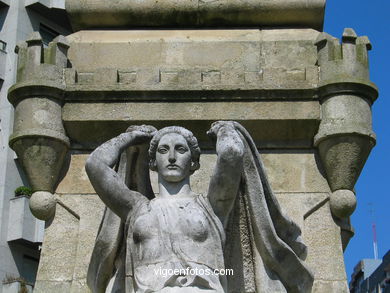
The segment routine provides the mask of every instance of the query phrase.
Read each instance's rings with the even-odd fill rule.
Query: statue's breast
[[[158,221],[156,215],[152,213],[147,213],[140,216],[135,220],[133,228],[133,240],[135,244],[148,241],[153,239],[154,238],[158,237],[159,233],[159,228],[156,224]]]
[[[151,201],[149,205],[137,218],[134,222],[132,232],[134,247],[133,253],[135,258],[142,263],[171,260],[175,258],[179,255],[191,255],[190,251],[205,247],[220,246],[220,240],[213,232],[214,228],[207,217],[207,213],[201,205],[197,202],[196,198],[162,199],[159,198]]]
[[[150,207],[138,216],[134,223],[133,230],[133,238],[135,244],[152,240],[154,238],[159,238],[170,242],[178,240],[183,241],[189,238],[194,241],[202,242],[206,240],[209,234],[210,224],[202,207],[192,198],[185,198],[183,199],[157,199],[150,202]]]
[[[208,237],[210,228],[210,224],[204,212],[199,205],[194,202],[179,204],[177,210],[176,217],[177,231],[174,232],[179,234],[173,236],[177,236],[178,240],[183,240],[183,238],[187,238],[187,240],[192,240],[198,242],[204,242]]]

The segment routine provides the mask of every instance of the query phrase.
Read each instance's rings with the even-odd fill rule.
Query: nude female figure
[[[87,173],[97,193],[102,200],[125,224],[126,260],[125,271],[118,274],[124,281],[125,292],[181,292],[226,292],[226,279],[222,276],[205,273],[218,269],[224,269],[223,249],[225,238],[224,228],[234,203],[240,183],[244,145],[232,122],[224,122],[220,121],[213,124],[209,132],[216,140],[216,152],[218,157],[207,195],[196,194],[190,188],[190,175],[199,168],[200,150],[196,139],[190,131],[180,127],[167,127],[155,132],[152,127],[143,126],[133,127],[131,131],[123,133],[100,146],[89,157],[86,164]],[[122,152],[128,147],[149,144],[150,168],[158,173],[158,182],[159,192],[157,197],[151,200],[137,191],[129,189],[113,168]],[[178,275],[164,275],[157,273],[169,270],[179,269],[182,273]],[[92,288],[93,292],[106,292],[106,288]],[[186,274],[191,269],[205,274]]]

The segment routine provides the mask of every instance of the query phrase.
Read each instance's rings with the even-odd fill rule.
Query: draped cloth
[[[307,248],[301,238],[301,231],[297,224],[284,214],[270,186],[260,155],[257,150],[256,146],[248,132],[239,124],[234,122],[235,127],[239,134],[244,144],[243,168],[239,192],[239,196],[243,198],[250,232],[250,237],[253,243],[252,252],[252,258],[254,258],[254,249],[260,255],[266,270],[275,273],[288,293],[300,293],[311,292],[313,281],[313,275],[303,261],[306,256]],[[254,274],[256,291],[257,293],[261,287],[260,282],[265,280],[258,276],[258,269],[255,262]]]
[[[264,286],[264,277],[259,272],[261,266],[270,279],[277,278],[285,289],[284,292],[295,293],[306,293],[311,292],[313,281],[313,275],[303,261],[307,253],[307,249],[301,238],[301,230],[293,221],[283,214],[276,198],[269,184],[263,164],[254,142],[246,130],[239,124],[234,122],[235,127],[241,138],[245,148],[243,160],[243,168],[238,196],[231,218],[238,214],[236,210],[241,208],[246,214],[246,227],[251,243],[248,254],[253,264],[253,289],[249,290],[239,287],[240,292],[272,292],[272,290],[263,290]],[[131,284],[125,284],[125,259],[131,252],[125,250],[127,233],[124,222],[107,207],[99,228],[87,275],[87,283],[93,293],[105,293],[109,283],[115,274],[116,278],[113,292],[121,292],[130,293],[135,291]],[[148,159],[146,153],[138,152],[133,149],[121,155],[117,169],[121,177],[132,190],[139,191],[149,199],[154,197],[151,190],[149,177],[141,179],[136,173],[137,166],[146,166],[141,163]],[[225,265],[236,262],[238,254],[234,252],[226,253],[229,248],[229,242],[225,251]],[[226,240],[234,242],[241,241],[240,237],[235,237],[228,228]],[[256,259],[256,255],[261,257],[261,265]],[[241,267],[249,264],[243,260]],[[237,202],[242,202],[244,206],[240,206]],[[235,223],[232,219],[230,224]]]

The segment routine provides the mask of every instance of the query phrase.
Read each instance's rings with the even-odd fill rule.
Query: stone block
[[[262,154],[262,157],[274,192],[306,192],[310,193],[317,192],[329,192],[330,190],[322,168],[319,161],[317,152],[310,150],[304,150],[300,151],[267,151]]]
[[[76,72],[77,76],[76,79],[77,83],[82,84],[93,84],[94,80],[94,73],[92,72]]]
[[[303,67],[310,66],[315,64],[317,59],[317,50],[313,43],[317,35],[314,31],[312,34],[308,35],[309,40],[304,40],[302,35],[298,36],[303,40],[289,40],[265,41],[263,38],[261,45],[261,57],[262,63],[267,67],[301,68]],[[276,31],[272,31],[270,32],[264,32],[264,34],[268,34]],[[288,56],[294,56],[294,58],[285,58]],[[294,34],[298,32],[292,31],[290,32]]]
[[[35,292],[58,292],[62,293],[75,292],[89,292],[86,282],[86,276],[91,254],[100,222],[104,211],[104,205],[97,195],[73,194],[56,195],[61,204],[57,204],[56,214],[52,222],[47,224],[45,235],[45,241],[43,246]],[[57,286],[57,290],[52,289]]]
[[[69,72],[77,71],[76,85],[71,78],[67,78],[70,82],[67,86],[67,97],[73,99],[75,95],[86,98],[85,92],[91,91],[102,92],[92,97],[106,97],[112,92],[112,97],[118,98],[118,91],[143,91],[143,100],[157,90],[168,91],[180,90],[180,99],[188,96],[190,90],[227,91],[263,89],[274,90],[282,88],[301,89],[314,89],[318,83],[317,52],[314,42],[318,35],[317,31],[306,29],[270,30],[244,29],[240,30],[229,30],[127,31],[82,31],[68,36],[70,47],[68,56],[73,68],[67,70],[66,76],[73,76]],[[123,83],[124,72],[135,72],[138,78],[127,76],[127,81]],[[111,83],[117,70],[117,84]],[[125,96],[130,99],[129,92]],[[163,99],[161,92],[159,98]]]
[[[79,222],[77,218],[61,205],[57,204],[56,210],[56,214],[52,222],[46,222],[45,234],[38,271],[36,284],[34,292],[40,292],[44,293],[49,292],[69,292],[70,287],[73,277],[76,261],[77,263],[77,253]]]
[[[176,71],[170,71],[166,72],[164,71],[160,71],[160,82],[163,83],[177,83],[179,80],[179,73]]]
[[[316,280],[314,283],[312,292],[315,293],[343,293],[350,292],[346,281],[328,281]]]
[[[71,289],[71,283],[72,282],[63,280],[53,281],[41,280],[37,280],[34,288],[34,292],[41,293],[53,292],[62,293],[69,293]],[[90,293],[87,291],[86,291],[86,292]]]
[[[206,84],[206,85],[213,84],[220,84],[221,82],[221,72],[219,71],[210,71],[206,72],[202,72],[202,82]]]
[[[136,26],[157,27],[181,27],[196,26],[200,27],[229,26],[233,27],[264,26],[273,27],[277,26],[310,27],[321,29],[323,23],[325,0],[313,0],[309,2],[302,0],[288,1],[290,0],[257,1],[247,0],[243,1],[233,0],[222,0],[218,1],[200,0],[193,1],[189,0],[178,1],[174,0],[159,2],[149,0],[141,2],[129,2],[125,0],[119,0],[109,4],[105,1],[87,0],[82,2],[75,0],[70,0],[65,3],[74,30],[101,27],[115,27],[119,28]]]
[[[137,72],[135,71],[118,71],[118,82],[121,83],[128,84],[132,84],[136,82],[137,80]]]
[[[315,280],[328,281],[336,281],[347,284],[347,279],[344,266],[342,245],[340,237],[340,228],[335,223],[330,212],[329,203],[326,203],[306,218],[304,227],[305,233],[305,241],[309,248],[307,258],[307,262],[313,270],[315,275]],[[322,200],[321,195],[313,194],[306,200],[314,202],[313,204]],[[345,291],[327,291],[323,289],[314,292],[347,292]]]
[[[104,204],[97,195],[69,194],[64,194],[59,197],[62,202],[71,209],[80,215],[80,219],[77,234],[77,250],[73,274],[73,278],[70,292],[85,292],[87,288],[86,281],[87,271],[100,222],[103,215],[104,208]]]
[[[68,56],[73,66],[82,72],[94,71],[100,68],[157,68],[165,70],[173,66],[177,69],[183,66],[214,69],[223,67],[228,68],[241,63],[250,68],[257,64],[260,56],[260,50],[261,31],[252,29],[253,30],[237,30],[233,31],[225,30],[206,30],[200,31],[190,30],[168,31],[163,30],[157,31],[80,31],[67,37],[71,45]],[[95,54],[90,54],[92,49]],[[106,54],[107,50],[111,54]]]
[[[59,184],[57,188],[56,193],[61,194],[94,194],[95,192],[85,171],[85,162],[89,154],[76,154],[71,155],[70,163],[66,174]]]
[[[67,133],[75,142],[95,147],[123,131],[131,124],[151,124],[158,128],[171,125],[189,126],[204,147],[211,148],[211,142],[205,134],[213,121],[220,120],[235,120],[241,122],[248,130],[259,147],[277,147],[281,145],[291,147],[310,147],[312,143],[312,138],[318,129],[320,108],[318,102],[314,101],[284,102],[277,101],[273,102],[266,101],[258,102],[228,102],[210,102],[206,103],[198,102],[177,103],[151,102],[107,103],[68,103],[63,106],[63,118]]]
[[[251,84],[255,84],[260,83],[263,79],[263,71],[261,70],[259,71],[251,71],[245,72],[245,82]]]

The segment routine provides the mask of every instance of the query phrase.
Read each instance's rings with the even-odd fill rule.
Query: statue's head
[[[150,143],[149,153],[150,161],[150,169],[158,172],[167,182],[179,182],[194,173],[200,166],[199,162],[200,154],[200,149],[197,140],[192,132],[182,127],[174,126],[162,128],[154,135]]]

